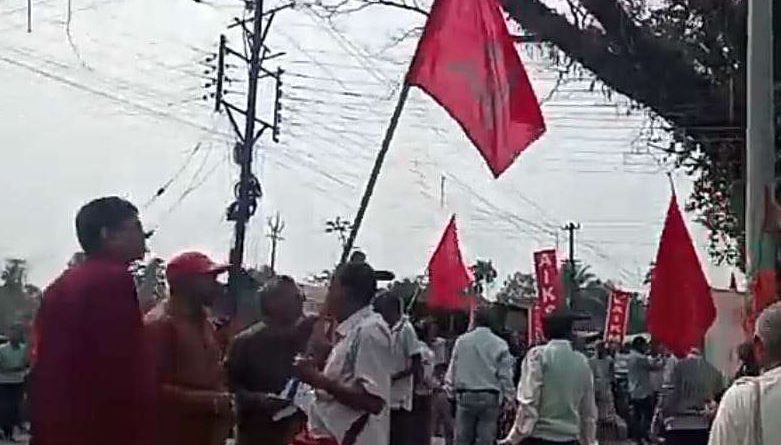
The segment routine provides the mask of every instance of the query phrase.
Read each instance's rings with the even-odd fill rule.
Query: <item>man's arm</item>
[[[580,429],[580,443],[584,445],[598,445],[596,434],[597,430],[598,410],[595,400],[594,380],[592,374],[589,372],[584,375],[586,390],[583,396],[579,407],[581,420]]]
[[[517,445],[530,436],[539,417],[538,407],[542,388],[542,357],[543,347],[536,347],[529,351],[523,361],[521,367],[521,376],[517,392],[518,409],[514,424],[508,436],[500,442],[503,445]]]
[[[372,332],[376,329],[367,329],[362,332],[358,344],[353,375],[356,380],[356,384],[345,384],[335,379],[331,379],[318,371],[314,362],[307,359],[297,360],[296,367],[301,380],[315,388],[327,392],[340,403],[356,410],[367,412],[376,415],[381,413],[390,395],[390,374],[388,370],[390,363],[390,340],[380,332]]]
[[[497,362],[497,375],[503,399],[506,403],[513,403],[515,390],[513,379],[515,359],[510,353],[509,349],[505,346],[500,350]]]
[[[401,337],[401,343],[405,357],[410,361],[410,366],[392,376],[393,382],[407,377],[413,375],[417,381],[421,381],[423,373],[421,352],[417,345],[417,336],[413,328],[409,322],[405,322],[400,333]]]
[[[458,354],[460,349],[460,339],[457,339],[454,345],[451,355],[451,359],[444,377],[444,382],[446,386],[450,388],[455,389],[455,374],[456,362],[458,358]]]
[[[232,409],[232,399],[228,392],[201,390],[196,390],[178,385],[174,377],[175,342],[173,327],[163,321],[152,321],[145,326],[146,333],[153,351],[153,355],[160,388],[160,395],[166,404],[175,406],[179,409],[194,413],[220,415],[228,414]]]

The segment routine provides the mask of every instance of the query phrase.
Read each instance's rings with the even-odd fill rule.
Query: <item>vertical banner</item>
[[[561,284],[555,250],[545,250],[534,253],[534,260],[535,270],[538,292],[538,300],[529,311],[529,344],[535,344],[543,343],[545,339],[542,323],[543,317],[557,309],[561,302]]]
[[[545,342],[545,337],[542,325],[542,305],[537,301],[529,310],[528,325],[528,343],[530,346],[540,344]]]
[[[561,284],[555,250],[546,250],[534,253],[534,260],[538,291],[538,302],[542,305],[543,315],[547,315],[557,309],[561,302]]]
[[[631,293],[618,290],[613,290],[610,296],[604,336],[605,342],[623,344],[626,332],[629,316],[631,297]]]

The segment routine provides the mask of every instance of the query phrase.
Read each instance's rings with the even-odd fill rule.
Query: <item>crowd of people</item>
[[[168,297],[148,307],[140,303],[129,265],[146,254],[145,237],[136,206],[114,197],[95,200],[79,209],[75,232],[86,256],[66,269],[46,290],[26,346],[23,329],[13,328],[8,342],[0,347],[0,426],[6,439],[13,439],[24,389],[29,382],[32,445],[222,445],[232,440],[239,445],[427,445],[437,436],[447,445],[582,445],[637,443],[756,445],[775,443],[777,425],[768,421],[781,398],[778,367],[781,363],[781,305],[770,306],[757,320],[755,342],[740,349],[743,363],[736,382],[726,392],[723,376],[693,347],[686,357],[677,358],[639,336],[625,346],[598,342],[590,346],[577,338],[573,326],[580,316],[565,306],[544,317],[546,343],[525,349],[497,335],[493,310],[479,305],[473,309],[468,331],[450,341],[439,336],[437,323],[409,319],[398,295],[378,289],[378,273],[360,256],[336,268],[321,315],[304,316],[304,296],[293,278],[279,274],[260,289],[261,320],[241,329],[212,321],[211,306],[225,289],[218,278],[230,269],[199,252],[181,253],[167,263]]]

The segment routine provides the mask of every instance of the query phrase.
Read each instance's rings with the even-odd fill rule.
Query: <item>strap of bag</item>
[[[754,397],[754,409],[753,407],[754,414],[753,418],[754,428],[754,445],[763,445],[763,431],[762,424],[761,401],[761,389],[759,379],[754,379],[752,382]]]

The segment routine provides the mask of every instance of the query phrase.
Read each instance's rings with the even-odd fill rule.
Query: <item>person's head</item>
[[[24,342],[24,327],[20,324],[15,324],[10,327],[8,339],[12,346],[17,346]]]
[[[376,297],[374,301],[374,308],[383,318],[389,326],[393,327],[398,323],[402,316],[402,301],[397,295],[391,292],[386,292]]]
[[[595,349],[596,357],[601,359],[607,357],[608,353],[608,351],[606,343],[602,341],[598,341],[595,346]]]
[[[543,330],[546,337],[552,340],[572,340],[574,336],[573,326],[575,321],[584,318],[570,310],[569,308],[562,306],[543,318]]]
[[[641,353],[645,353],[647,349],[648,345],[648,344],[647,340],[643,337],[639,336],[635,338],[634,338],[631,344],[631,349],[637,352]]]
[[[753,344],[750,342],[744,342],[738,346],[737,351],[737,355],[740,361],[745,364],[752,365],[756,364],[756,359],[754,353]]]
[[[492,329],[494,326],[494,314],[490,306],[485,305],[481,305],[474,309],[473,322],[475,328],[482,327]]]
[[[126,200],[116,197],[108,197],[95,200],[83,206],[77,214],[75,223],[78,240],[86,256],[101,255],[106,255],[128,263],[144,258],[146,250],[145,235],[135,206]]]
[[[433,318],[425,323],[425,341],[429,343],[433,342],[439,335],[440,330],[437,322]]]
[[[781,364],[781,302],[776,302],[765,309],[759,316],[756,321],[755,328],[754,351],[759,364],[765,369],[769,369]]]
[[[264,316],[269,320],[277,323],[281,325],[293,325],[303,314],[303,296],[299,288],[294,279],[286,275],[281,275],[272,278],[264,285],[260,292],[261,309]]]
[[[166,273],[169,284],[171,296],[194,308],[201,307],[210,307],[223,291],[222,285],[217,278],[228,270],[229,266],[217,264],[204,254],[199,252],[186,252],[171,259],[167,266]]]
[[[353,263],[349,262],[339,266],[336,270],[330,284],[326,301],[326,306],[330,315],[340,322],[345,320],[355,312],[371,303],[377,291],[377,281],[374,270],[368,263]]]
[[[365,263],[367,259],[366,254],[361,251],[353,251],[350,257],[349,260],[351,263]]]

